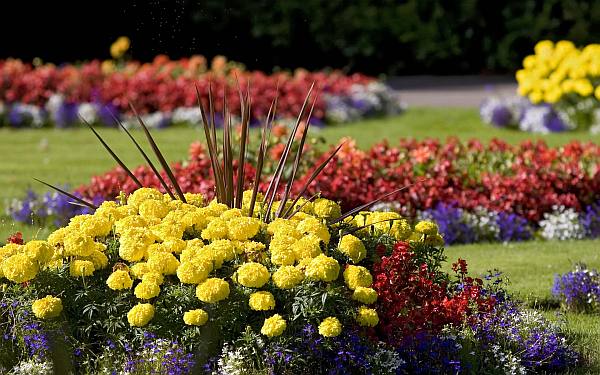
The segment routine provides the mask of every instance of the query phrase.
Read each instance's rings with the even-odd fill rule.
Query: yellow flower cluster
[[[49,319],[58,317],[62,311],[63,307],[61,299],[48,294],[46,297],[39,299],[34,301],[32,305],[32,310],[35,316],[40,319]]]
[[[564,95],[575,94],[584,97],[594,96],[600,101],[600,85],[598,81],[600,74],[600,44],[590,44],[581,49],[577,49],[572,42],[563,40],[556,43],[548,40],[544,40],[537,43],[534,49],[535,53],[524,58],[523,63],[523,69],[517,71],[516,76],[519,85],[518,90],[520,95],[527,96],[532,103],[536,104],[540,102],[557,103]]]
[[[365,233],[372,229],[376,235],[380,235],[384,234],[392,236],[398,240],[406,240],[412,235],[412,229],[410,223],[399,214],[395,212],[361,212],[352,218],[346,220],[359,227],[368,227],[359,232]]]
[[[169,196],[151,188],[139,188],[120,203],[106,201],[91,215],[81,215],[73,218],[67,226],[52,233],[47,241],[33,241],[24,246],[12,244],[0,248],[1,276],[18,283],[30,280],[43,268],[67,265],[73,278],[97,277],[100,270],[113,267],[105,282],[108,288],[118,293],[132,293],[140,301],[126,314],[129,324],[138,328],[147,325],[154,317],[154,300],[174,282],[194,285],[198,304],[213,304],[228,299],[232,287],[254,288],[251,292],[246,290],[248,307],[255,311],[270,311],[286,305],[277,299],[285,293],[290,293],[307,279],[318,285],[337,282],[342,271],[348,299],[360,305],[354,318],[359,324],[371,327],[378,322],[376,311],[365,306],[377,302],[377,293],[371,287],[373,279],[368,269],[358,264],[370,255],[361,239],[365,230],[388,234],[398,239],[426,241],[439,235],[434,223],[419,223],[414,231],[408,222],[398,214],[390,212],[364,212],[346,221],[355,227],[370,226],[353,234],[340,234],[339,243],[329,245],[333,234],[341,228],[328,226],[327,221],[341,216],[339,204],[326,199],[309,202],[289,219],[276,219],[267,224],[258,217],[247,217],[250,193],[245,191],[241,209],[230,208],[215,201],[206,203],[200,194],[185,194],[188,203],[172,200]],[[284,316],[276,314],[265,320],[261,332],[268,337],[280,336],[288,326]],[[319,331],[324,337],[338,336],[342,329],[341,318],[329,317],[320,324]],[[205,324],[209,319],[208,312],[199,308],[184,313],[182,318],[186,325],[197,326]],[[107,254],[107,245],[111,245],[111,253]],[[345,264],[346,256],[352,264]]]

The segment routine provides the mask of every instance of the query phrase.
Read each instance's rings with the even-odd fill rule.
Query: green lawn
[[[600,269],[600,240],[586,240],[584,241],[558,241],[514,243],[508,245],[496,244],[484,244],[457,246],[450,247],[446,251],[448,258],[447,269],[459,257],[467,260],[471,274],[480,275],[491,269],[499,269],[510,280],[507,289],[530,306],[542,310],[548,319],[566,321],[569,339],[573,341],[582,354],[587,366],[576,373],[587,374],[600,374],[600,316],[572,313],[562,313],[550,294],[555,274],[569,272],[574,262],[583,262],[592,268]]]

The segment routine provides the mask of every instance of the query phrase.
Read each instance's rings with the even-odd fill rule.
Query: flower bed
[[[116,64],[112,61],[94,61],[78,65],[63,65],[58,67],[50,64],[35,66],[16,60],[0,60],[0,126],[25,127],[38,127],[50,125],[58,127],[67,127],[79,123],[78,113],[90,122],[108,126],[115,126],[112,114],[116,116],[127,126],[136,126],[136,121],[128,102],[135,103],[136,108],[149,127],[159,128],[179,123],[200,124],[201,116],[197,103],[196,84],[203,94],[210,82],[213,86],[215,97],[214,103],[217,113],[222,113],[223,99],[225,96],[234,114],[239,115],[238,81],[243,88],[248,82],[255,101],[252,108],[253,121],[265,118],[278,86],[280,94],[278,106],[278,116],[285,118],[293,117],[300,109],[305,93],[313,82],[321,89],[322,95],[316,104],[312,119],[316,123],[353,121],[364,117],[399,113],[403,107],[396,92],[374,78],[359,74],[345,75],[338,71],[311,73],[300,69],[293,73],[275,73],[270,75],[260,72],[245,71],[240,64],[229,63],[222,57],[215,58],[209,71],[204,57],[199,56],[173,61],[164,56],[159,56],[151,63],[128,62]],[[207,95],[202,95],[203,102],[208,102]],[[217,116],[217,121],[222,121],[221,116]]]
[[[559,328],[511,301],[494,274],[481,279],[468,276],[466,260],[460,259],[452,265],[454,276],[442,271],[444,241],[436,222],[420,221],[414,225],[397,212],[364,211],[396,189],[350,211],[323,197],[302,198],[302,192],[310,187],[310,180],[304,182],[301,194],[292,191],[302,157],[308,128],[304,128],[298,142],[293,142],[301,121],[293,129],[265,189],[260,184],[267,151],[265,138],[271,123],[265,122],[255,170],[245,170],[250,101],[243,100],[241,137],[237,151],[232,148],[229,125],[223,130],[223,157],[216,149],[216,124],[205,122],[215,198],[210,201],[200,193],[184,193],[181,185],[187,178],[174,175],[146,127],[145,134],[167,176],[156,175],[166,192],[144,186],[131,170],[125,171],[138,188],[97,205],[73,195],[65,194],[93,212],[76,216],[46,239],[24,243],[22,236],[15,233],[0,250],[0,330],[4,338],[0,343],[0,365],[12,373],[143,373],[356,374],[554,372],[574,368],[580,362]],[[297,143],[291,178],[282,178],[293,144]],[[336,148],[311,176],[318,177],[340,149]],[[245,192],[246,174],[253,175],[258,182]]]
[[[240,370],[246,373],[298,373],[308,371],[315,374],[460,373],[495,371],[561,371],[577,365],[577,355],[568,345],[559,328],[507,299],[496,282],[468,277],[466,261],[460,260],[453,265],[455,277],[440,271],[445,259],[435,224],[423,221],[413,228],[405,221],[381,222],[382,212],[365,213],[337,226],[324,224],[341,209],[329,200],[307,206],[292,219],[278,219],[267,224],[259,218],[244,216],[249,206],[234,210],[214,201],[206,205],[200,195],[187,194],[187,205],[147,187],[130,194],[122,203],[105,202],[91,215],[76,216],[69,225],[51,234],[46,241],[23,242],[17,235],[0,250],[2,275],[8,279],[0,298],[4,313],[0,317],[0,328],[5,338],[0,346],[1,362],[6,370],[50,373],[58,367],[92,373],[118,370],[127,373],[196,373],[227,374]],[[369,228],[361,227],[364,221],[375,223]],[[342,233],[355,229],[354,235]]]
[[[570,41],[560,41],[555,44],[546,40],[538,43],[535,47],[535,54],[526,57],[523,61],[523,68],[516,73],[519,97],[511,98],[492,97],[483,102],[480,113],[483,121],[494,126],[515,128],[525,131],[544,133],[572,130],[588,130],[594,133],[600,132],[600,45],[592,44],[578,50]]]
[[[451,138],[446,143],[430,140],[422,141],[404,140],[394,147],[387,144],[379,144],[366,151],[361,151],[348,142],[310,186],[309,195],[318,191],[338,202],[345,209],[371,201],[383,192],[404,186],[408,188],[391,197],[384,199],[385,209],[400,210],[407,217],[437,220],[447,244],[486,241],[511,241],[526,240],[536,236],[549,239],[567,239],[600,236],[600,169],[600,149],[597,145],[574,142],[560,148],[551,148],[542,143],[526,142],[516,147],[494,139],[488,146],[475,141],[463,143]],[[174,165],[174,172],[185,191],[202,193],[210,197],[214,194],[209,159],[203,147],[195,143],[190,149],[189,161]],[[105,174],[93,177],[90,184],[79,187],[76,192],[90,199],[113,199],[122,191],[131,192],[137,187],[122,169],[116,168]],[[31,197],[13,203],[11,211],[15,219],[31,223],[33,213],[36,218],[48,215],[38,209],[49,203],[36,203],[39,199]],[[311,173],[311,166],[326,157],[313,150],[299,170],[299,181],[305,181]],[[148,186],[160,187],[160,183],[149,167],[140,167],[133,172]],[[281,151],[274,143],[270,149],[274,160]],[[72,214],[63,217],[63,222],[81,208],[73,206]],[[285,133],[285,128],[278,128],[277,132]]]

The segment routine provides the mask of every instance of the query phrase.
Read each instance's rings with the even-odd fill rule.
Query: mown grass
[[[551,291],[555,275],[568,272],[575,262],[583,262],[592,268],[600,269],[600,240],[586,240],[584,241],[558,241],[515,243],[506,245],[498,244],[479,244],[449,247],[446,251],[448,258],[447,268],[450,270],[451,263],[459,257],[467,260],[470,273],[474,275],[484,274],[487,270],[498,269],[508,278],[509,282],[506,289],[531,307],[541,310],[548,319],[566,322],[567,337],[577,348],[582,355],[584,366],[573,373],[580,374],[600,374],[600,315],[562,312],[557,302],[552,298]]]

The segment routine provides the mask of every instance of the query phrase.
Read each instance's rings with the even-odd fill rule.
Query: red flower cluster
[[[484,296],[481,289],[482,280],[468,277],[465,260],[459,260],[460,266],[456,271],[459,278],[458,288],[449,288],[449,277],[439,270],[430,270],[426,264],[419,261],[407,242],[398,242],[391,255],[382,257],[381,262],[374,265],[374,288],[378,294],[377,310],[379,314],[380,322],[376,329],[378,337],[389,343],[398,344],[406,338],[421,332],[435,333],[448,324],[460,324],[476,312],[489,312],[495,304],[495,298],[491,296]]]
[[[528,141],[515,147],[499,140],[493,140],[486,146],[475,140],[463,143],[452,137],[444,143],[434,140],[401,140],[399,146],[393,148],[387,143],[377,144],[367,151],[361,151],[351,145],[347,146],[311,185],[311,192],[321,191],[323,196],[340,201],[344,209],[348,209],[368,202],[386,193],[403,186],[408,187],[387,200],[399,203],[409,216],[417,210],[432,208],[438,203],[455,203],[458,207],[469,209],[481,206],[494,211],[512,212],[533,221],[538,221],[557,204],[579,209],[600,199],[600,146],[590,143],[572,142],[561,148],[551,148],[541,141],[535,143]]]
[[[494,211],[511,212],[537,222],[556,205],[562,205],[580,210],[600,198],[600,146],[575,142],[560,148],[551,148],[541,142],[526,142],[516,147],[495,139],[485,146],[477,141],[462,143],[455,139],[449,139],[445,144],[435,140],[402,140],[396,148],[385,143],[379,144],[366,151],[359,150],[348,141],[336,157],[311,184],[309,194],[319,191],[326,197],[340,202],[345,210],[367,203],[386,193],[403,186],[409,187],[386,200],[399,203],[407,215],[433,207],[438,203],[456,203],[460,208],[471,209],[481,206]],[[202,146],[195,144],[190,148],[190,161],[174,165],[174,171],[184,190],[213,196],[213,183],[208,156]],[[78,189],[85,196],[91,198],[98,196],[113,198],[121,191],[132,192],[136,187],[119,167],[101,176],[95,176],[90,184]],[[317,165],[329,155],[329,151],[318,157],[313,149],[308,155],[316,155],[306,160],[294,188],[297,192],[313,171],[308,167]],[[135,172],[145,186],[161,187],[149,168],[140,167]]]
[[[15,244],[22,245],[24,244],[22,232],[15,232],[7,238],[7,243],[13,243]]]
[[[295,117],[299,112],[310,85],[315,81],[323,93],[336,94],[346,94],[354,83],[365,84],[376,79],[360,74],[346,75],[338,71],[313,73],[299,70],[293,74],[281,72],[269,75],[259,72],[246,71],[236,66],[229,68],[224,65],[207,72],[204,57],[198,56],[172,61],[165,56],[159,56],[151,63],[130,62],[118,68],[98,61],[93,61],[79,65],[66,65],[58,67],[51,65],[33,66],[14,59],[0,60],[0,100],[8,103],[19,102],[44,106],[52,94],[63,94],[67,101],[75,103],[90,102],[110,103],[124,113],[129,113],[129,102],[133,103],[141,114],[158,111],[169,112],[178,107],[193,107],[197,105],[195,84],[199,88],[206,103],[208,86],[211,81],[215,98],[214,104],[218,114],[222,111],[223,96],[227,96],[232,112],[239,111],[239,97],[237,89],[237,81],[244,88],[249,81],[253,107],[253,118],[262,118],[266,116],[278,84],[280,89],[278,114],[284,117]],[[324,118],[325,104],[322,95],[312,115],[316,118]]]

